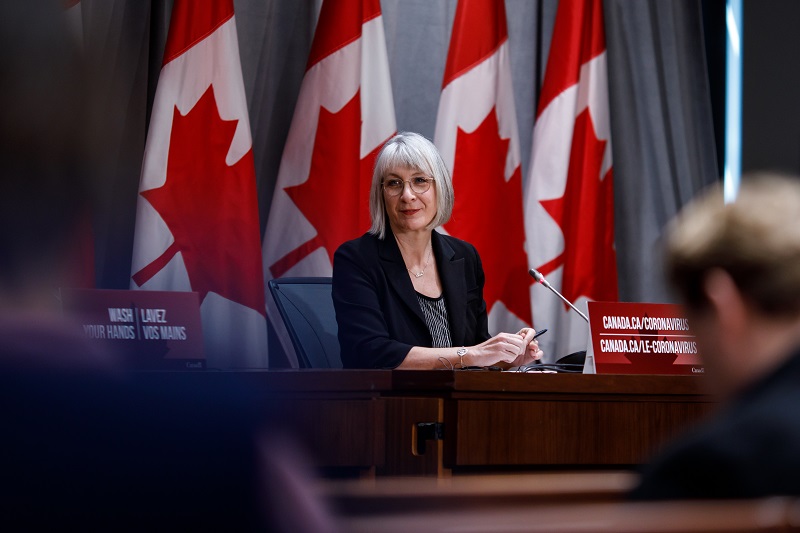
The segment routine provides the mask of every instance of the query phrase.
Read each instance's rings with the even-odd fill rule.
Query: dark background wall
[[[795,0],[745,0],[743,14],[743,73],[742,172],[767,169],[800,174],[800,3]]]
[[[702,11],[704,42],[709,85],[709,91],[714,130],[717,164],[721,177],[724,166],[725,99],[726,81],[726,0],[702,0],[701,7]]]

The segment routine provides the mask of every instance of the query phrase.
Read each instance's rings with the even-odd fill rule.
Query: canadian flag
[[[529,289],[534,281],[527,275],[528,266],[525,241],[519,144],[510,65],[506,15],[503,0],[460,0],[457,6],[446,65],[434,139],[447,166],[451,169],[455,193],[455,204],[451,220],[443,227],[447,233],[472,243],[480,254],[486,277],[484,295],[487,305],[490,332],[513,331],[532,323]]]
[[[255,175],[250,128],[240,62],[232,0],[203,1],[176,0],[173,8],[163,64],[158,83],[148,133],[139,190],[134,241],[131,289],[194,291],[200,294],[202,323],[208,367],[221,368],[267,367],[266,320]]]
[[[305,74],[282,158],[263,244],[263,257],[266,280],[286,276],[331,276],[333,253],[344,242],[362,235],[370,226],[368,198],[374,162],[380,148],[396,131],[396,126],[384,32],[379,0],[325,0],[322,5]],[[295,356],[271,297],[267,298],[270,318],[289,357]]]
[[[618,297],[614,228],[613,179],[608,97],[607,60],[601,0],[560,0],[533,134],[531,166],[525,192],[526,226],[531,263],[567,298],[585,311],[587,300],[615,301]],[[555,358],[587,347],[588,325],[553,295],[537,287],[533,300],[536,323],[551,328],[554,334],[540,339],[544,352]]]

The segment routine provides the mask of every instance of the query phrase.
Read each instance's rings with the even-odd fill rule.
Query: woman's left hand
[[[517,334],[523,338],[523,343],[525,347],[525,351],[511,364],[514,366],[523,366],[528,365],[537,360],[541,359],[543,355],[543,351],[539,348],[538,341],[534,339],[536,332],[533,328],[522,328]]]

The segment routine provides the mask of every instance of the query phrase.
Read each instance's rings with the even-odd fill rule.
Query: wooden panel
[[[386,409],[386,460],[383,467],[378,469],[380,475],[395,475],[440,476],[445,475],[442,465],[442,441],[427,441],[425,454],[415,455],[414,444],[416,437],[415,424],[422,422],[443,422],[443,401],[438,398],[384,398]]]
[[[237,373],[263,392],[273,418],[291,430],[310,448],[320,466],[370,468],[382,475],[448,476],[452,467],[461,474],[479,469],[502,469],[542,465],[570,467],[578,465],[628,465],[641,463],[672,437],[716,406],[712,397],[705,394],[705,379],[701,376],[634,376],[512,373],[483,371],[286,370]],[[444,421],[444,442],[430,443],[424,456],[414,456],[411,451],[415,423]],[[224,372],[207,379],[224,379]]]
[[[489,465],[590,465],[623,465],[640,463],[666,441],[709,410],[713,404],[678,402],[630,401],[553,401],[489,400],[450,400],[446,421],[446,438],[450,439],[444,460],[447,467]]]
[[[318,466],[327,467],[350,467],[371,468],[382,465],[385,459],[386,423],[384,402],[380,399],[351,400],[343,399],[331,399],[326,401],[292,398],[268,404],[267,414],[274,428],[283,429],[295,437],[308,451]]]

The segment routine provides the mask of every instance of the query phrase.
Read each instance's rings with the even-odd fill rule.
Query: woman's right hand
[[[517,360],[517,358],[525,352],[525,348],[524,337],[518,334],[510,333],[499,333],[499,334],[478,345],[471,347],[468,352],[469,360],[465,361],[465,365],[480,366],[491,366],[500,363],[510,364]]]

